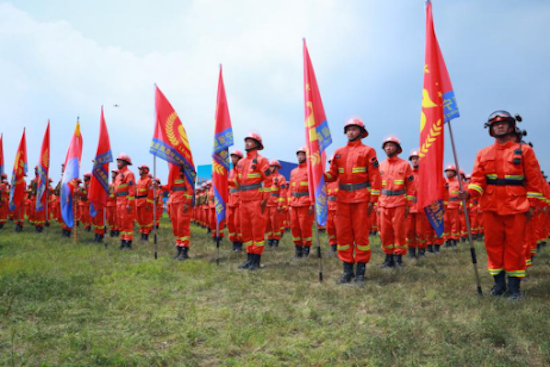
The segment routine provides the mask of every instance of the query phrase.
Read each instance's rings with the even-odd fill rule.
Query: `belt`
[[[449,201],[458,201],[461,199],[457,197],[452,197],[454,198],[450,198]]]
[[[330,201],[337,201],[337,197],[333,196],[331,196],[327,198],[329,202]]]
[[[172,190],[174,192],[183,191],[187,191],[187,188],[185,187],[173,187]]]
[[[262,187],[262,184],[260,183],[257,184],[245,185],[240,186],[238,190],[241,191],[248,191],[252,190],[259,189]]]
[[[280,197],[280,193],[271,193],[270,195],[274,197]]]
[[[127,196],[130,194],[127,192],[117,192],[116,195],[118,197],[123,196]]]
[[[139,195],[134,198],[138,199],[142,198],[146,198],[149,196],[147,195]]]
[[[233,188],[228,191],[231,193],[236,193],[240,191],[239,189],[233,189]]]
[[[292,195],[294,197],[302,197],[309,196],[309,192],[293,192]]]
[[[487,185],[508,186],[523,186],[524,184],[524,180],[515,180],[502,178],[492,179],[487,178],[486,181]]]
[[[370,182],[366,181],[368,182],[365,182],[357,184],[347,184],[339,183],[339,189],[350,192],[355,191],[366,188],[370,187]]]
[[[392,190],[382,189],[382,195],[391,196],[400,196],[406,194],[406,190]]]

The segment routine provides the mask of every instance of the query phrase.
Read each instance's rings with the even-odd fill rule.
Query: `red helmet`
[[[150,171],[149,167],[146,165],[141,165],[143,166],[139,166],[138,169],[145,169],[143,170],[147,169],[145,170]]]
[[[450,164],[446,166],[444,170],[445,172],[448,171],[455,171],[456,174],[457,171],[456,166],[454,164]]]
[[[127,155],[123,153],[122,153],[118,156],[117,161],[120,160],[127,162],[128,165],[132,165],[132,163],[131,158]]]
[[[276,166],[280,168],[282,167],[279,161],[275,159],[271,159],[273,160],[270,160],[269,165],[272,166]]]
[[[465,175],[465,178],[469,180],[471,179],[471,173],[469,173]]]
[[[347,128],[351,126],[356,126],[360,128],[362,130],[361,139],[366,138],[369,134],[367,130],[366,129],[364,122],[358,118],[354,117],[349,119],[344,126],[344,133],[348,132],[347,131]]]
[[[85,180],[87,177],[88,179],[91,178],[92,174],[91,173],[87,173],[85,174],[84,175]]]
[[[153,179],[160,184],[161,184],[161,180],[158,178]]]
[[[459,170],[461,176],[464,176],[465,178],[466,174],[465,173],[461,168],[460,171]]]
[[[393,136],[388,136],[384,141],[382,145],[382,150],[386,144],[387,143],[391,142],[396,144],[398,148],[397,154],[400,154],[402,151],[402,149],[400,141],[397,137]]]
[[[242,159],[244,156],[241,150],[237,149],[233,149],[235,150],[232,150],[230,155],[234,155],[240,157]]]
[[[3,178],[7,179],[8,177],[6,173],[4,173],[0,176]]]
[[[307,154],[307,148],[304,146],[300,147],[298,150],[297,148],[296,154],[300,153],[298,152],[303,152]]]
[[[508,112],[503,110],[497,110],[489,115],[487,122],[484,125],[484,127],[489,129],[490,136],[494,136],[492,132],[491,128],[493,124],[498,122],[505,121],[509,123],[511,125],[515,127],[516,120],[521,123],[522,119],[519,115],[513,116]]]
[[[258,150],[263,150],[264,146],[263,148],[262,138],[258,133],[254,132],[250,132],[244,139],[246,142],[246,139],[250,139],[255,140],[258,144],[259,145],[257,149]]]
[[[212,180],[208,180],[207,182],[207,186],[211,186],[212,184]]]
[[[201,188],[206,188],[207,186],[207,182],[205,182],[207,181],[203,182],[201,186],[203,187]]]
[[[412,150],[411,150],[409,155],[409,159],[410,161],[412,157],[419,157],[419,152],[417,148],[416,148]]]
[[[119,172],[119,170],[117,169],[112,169],[111,172],[114,173],[118,174]]]

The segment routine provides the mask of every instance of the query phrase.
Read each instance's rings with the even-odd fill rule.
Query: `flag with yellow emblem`
[[[44,195],[48,184],[48,178],[50,159],[50,121],[48,121],[47,129],[44,136],[39,158],[39,162],[37,166],[38,174],[37,188],[36,199],[36,211],[41,211],[45,209],[47,199]]]
[[[25,128],[16,155],[11,180],[11,186],[9,200],[9,207],[10,211],[14,211],[22,206],[24,202],[25,178],[27,170],[27,154],[26,141]]]

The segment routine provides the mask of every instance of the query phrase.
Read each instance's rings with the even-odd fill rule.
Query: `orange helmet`
[[[246,139],[250,139],[254,140],[258,143],[258,147],[257,150],[263,150],[264,146],[263,148],[262,138],[258,133],[254,132],[250,132],[244,139],[246,142]]]
[[[298,150],[297,148],[296,154],[300,153],[298,152],[303,152],[307,154],[307,148],[304,146],[300,147]]]
[[[230,155],[234,155],[240,157],[242,159],[244,156],[241,150],[237,149],[233,149],[235,150],[232,150]]]
[[[466,174],[465,173],[461,168],[460,171],[459,170],[461,176],[464,176],[465,178]]]
[[[207,182],[205,182],[207,181],[203,182],[201,186],[202,188],[206,188],[207,186]]]
[[[112,169],[111,172],[114,173],[118,174],[119,172],[119,170],[117,169]]]
[[[471,180],[471,173],[469,173],[465,175],[465,178],[469,180]]]
[[[8,177],[6,173],[3,173],[1,176],[2,178],[7,179]]]
[[[119,160],[127,162],[128,165],[132,165],[132,163],[131,158],[127,155],[123,153],[122,153],[118,156],[117,161]]]
[[[446,166],[444,170],[445,172],[448,171],[455,171],[456,174],[457,171],[456,166],[454,164],[450,164]]]
[[[386,144],[390,142],[396,144],[398,148],[397,154],[400,154],[402,151],[402,149],[400,141],[397,137],[393,136],[388,136],[384,141],[382,145],[382,150]]]
[[[157,182],[159,183],[157,184],[161,184],[161,180],[158,178],[153,179]]]
[[[139,166],[138,169],[142,169],[146,170],[145,169],[149,172],[150,170],[148,166],[146,165],[141,165],[143,166]]]
[[[351,126],[356,126],[358,127],[362,130],[361,139],[366,138],[369,134],[367,130],[366,129],[364,122],[358,118],[354,117],[348,120],[344,126],[344,132],[345,134],[347,132],[347,128]]]
[[[272,166],[276,166],[280,168],[282,167],[279,161],[275,159],[271,159],[273,160],[270,160],[269,165]]]
[[[411,150],[409,155],[409,159],[410,161],[412,157],[419,157],[419,152],[417,148],[412,150]]]
[[[490,136],[494,136],[494,135],[491,129],[492,125],[495,123],[503,121],[507,122],[515,128],[516,121],[521,122],[522,120],[521,116],[517,115],[513,116],[508,112],[503,110],[497,110],[489,115],[487,122],[484,125],[484,127],[489,129]]]
[[[84,174],[84,179],[90,179],[92,175],[91,173],[88,173]]]

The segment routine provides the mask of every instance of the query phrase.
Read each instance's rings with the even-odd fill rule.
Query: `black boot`
[[[98,242],[98,234],[95,234],[94,237],[93,242]]]
[[[190,258],[189,255],[189,247],[183,247],[182,254],[183,259],[186,260]]]
[[[337,282],[337,284],[346,284],[351,282],[351,281],[354,277],[353,268],[354,264],[352,263],[343,262],[343,272],[342,276]]]
[[[271,239],[270,239],[266,242],[268,242],[268,247],[271,248],[273,247],[273,242],[275,242]]]
[[[496,296],[501,296],[505,293],[507,289],[506,284],[505,273],[506,272],[502,271],[497,275],[493,276],[494,280],[495,283],[490,292],[491,295]]]
[[[293,257],[298,258],[302,258],[303,256],[303,247],[301,246],[296,245],[295,248],[295,256]]]
[[[182,247],[176,246],[176,248],[177,252],[175,256],[171,257],[176,260],[179,259],[182,253]]]
[[[238,269],[247,269],[251,266],[252,258],[252,254],[248,253],[247,254],[247,261],[242,264],[238,266]]]
[[[114,230],[110,230],[110,236],[111,238],[115,236],[115,231]]]
[[[446,241],[445,242],[444,248],[445,246],[445,248],[449,248],[452,247],[452,240],[448,240]]]
[[[36,226],[35,227],[35,232],[38,233],[40,232],[40,228],[42,227]]]
[[[389,268],[394,266],[395,265],[394,260],[394,256],[390,254],[386,254],[385,261],[380,266],[380,268]]]
[[[356,281],[358,285],[363,285],[365,282],[365,277],[366,263],[357,263],[356,272]]]
[[[126,247],[126,242],[125,240],[121,240],[121,244],[119,248],[119,250],[124,250]]]
[[[395,260],[395,265],[397,268],[401,268],[405,265],[404,264],[402,260],[402,255],[396,255],[394,256]]]
[[[126,247],[128,250],[132,250],[132,240],[128,240],[130,241],[126,241]]]
[[[50,222],[48,221],[46,221],[45,224],[46,227],[50,227]],[[1,225],[0,227],[1,229]]]
[[[427,246],[427,251],[431,253],[432,253],[434,252],[433,247],[433,245],[429,244]]]
[[[331,244],[331,249],[333,253],[337,253],[337,244],[333,244],[332,246]]]
[[[258,270],[261,268],[260,263],[261,259],[261,255],[257,254],[252,254],[252,261],[250,266],[248,269],[248,270],[253,271]]]
[[[439,255],[440,253],[440,245],[436,244],[435,246],[434,244],[434,254]]]
[[[279,240],[274,240],[274,243],[273,244],[276,249],[279,245]]]
[[[237,250],[237,252],[241,252],[243,248],[243,244],[244,243],[240,242],[235,243],[237,244],[236,252]]]
[[[520,286],[521,278],[517,277],[509,277],[508,280],[508,285],[509,289],[510,299],[515,300],[519,300],[522,296],[522,294],[520,290]]]
[[[452,242],[452,246],[453,248],[457,248],[458,246],[458,240],[453,240]]]
[[[238,242],[232,242],[233,246],[232,251],[234,252],[238,251]]]
[[[303,249],[303,255],[304,257],[308,257],[309,256],[311,247],[309,246],[304,246]]]
[[[4,225],[4,223],[0,223],[0,229],[2,229]]]
[[[91,232],[91,226],[86,226],[85,229],[86,232]]]
[[[148,241],[149,237],[149,234],[145,233],[144,236],[144,241]]]
[[[409,259],[413,259],[416,258],[416,249],[414,248],[408,248],[408,257]]]
[[[97,237],[97,241],[98,243],[102,243],[103,241],[104,235],[100,234],[98,234]]]
[[[425,256],[425,249],[418,249],[418,257],[422,257]]]

